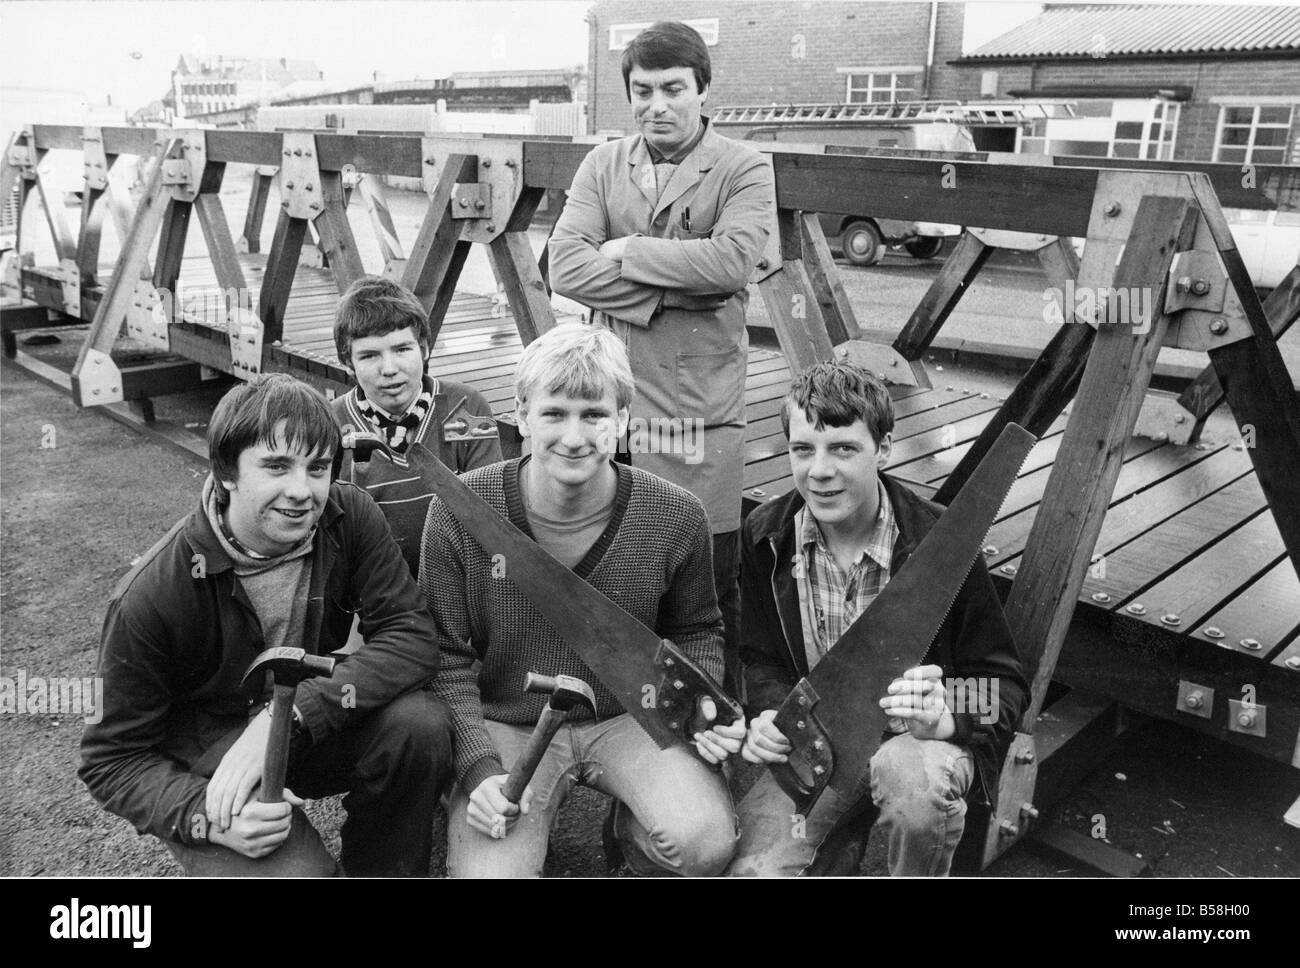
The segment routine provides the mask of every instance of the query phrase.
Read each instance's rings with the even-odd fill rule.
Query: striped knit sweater
[[[536,724],[547,697],[522,692],[526,672],[575,675],[592,685],[599,719],[623,713],[622,705],[505,575],[493,576],[493,564],[437,497],[430,502],[421,553],[420,585],[446,639],[438,643],[444,660],[432,690],[451,706],[455,731],[455,768],[457,779],[468,792],[489,776],[506,772],[484,728],[484,719],[525,726]],[[713,584],[710,528],[702,503],[687,491],[642,470],[615,464],[619,477],[615,503],[608,527],[574,571],[663,638],[671,640],[716,679],[722,676],[721,640],[722,624]],[[518,485],[522,458],[467,472],[464,482],[532,538]],[[573,719],[590,716],[576,710]]]

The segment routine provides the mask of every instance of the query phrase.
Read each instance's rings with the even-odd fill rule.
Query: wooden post
[[[76,242],[73,238],[66,219],[64,200],[59,190],[41,170],[40,163],[49,150],[34,150],[35,162],[35,186],[39,195],[42,209],[60,261],[76,258]],[[28,143],[34,144],[34,139]]]
[[[154,236],[158,234],[170,201],[170,192],[163,184],[163,165],[155,165],[147,186],[141,196],[135,218],[122,244],[117,264],[104,292],[73,371],[73,381],[76,382],[90,352],[106,355],[110,353],[125,320],[127,309],[134,295],[136,283],[147,260]],[[179,156],[182,141],[176,138],[168,147],[166,157]]]
[[[223,295],[227,315],[248,301],[247,286],[219,193],[226,164],[208,162],[200,187],[200,191],[194,203],[199,223]]]
[[[782,267],[757,283],[792,374],[797,374],[812,364],[831,360],[834,351],[821,310],[813,290],[813,284],[803,263],[803,249],[797,214],[793,209],[778,209]]]
[[[1031,684],[1029,701],[1003,767],[998,796],[985,843],[986,864],[1015,840],[1002,834],[1004,823],[1020,826],[1019,804],[1030,801],[1036,772],[1032,733],[1067,634],[1083,582],[1123,461],[1124,448],[1132,432],[1167,329],[1168,317],[1162,312],[1165,284],[1175,252],[1191,248],[1199,211],[1189,198],[1147,196],[1140,200],[1119,267],[1106,267],[1092,278],[1106,282],[1106,291],[1144,289],[1152,292],[1152,317],[1142,333],[1103,312],[1072,414],[1048,480],[1005,611],[1020,652],[1025,677]]]
[[[908,361],[919,361],[970,284],[987,261],[993,250],[969,232],[963,232],[958,243],[894,342],[894,349]]]
[[[341,294],[358,278],[365,273],[345,209],[342,174],[336,171],[321,170],[320,177],[323,209],[315,221],[337,290]]]
[[[506,223],[506,231],[489,243],[488,252],[497,278],[509,302],[521,340],[526,346],[556,323],[548,291],[533,253],[527,230],[544,194],[543,189],[524,189]]]
[[[831,344],[836,347],[847,340],[860,339],[862,335],[860,327],[837,270],[818,217],[815,213],[801,213],[798,220],[805,266],[824,319]]]
[[[436,311],[442,301],[439,296],[445,280],[450,276],[453,285],[468,252],[468,244],[460,241],[461,223],[451,218],[452,193],[457,182],[469,182],[477,178],[477,163],[474,155],[450,154],[436,183],[423,221],[401,278],[401,284],[412,291],[430,311],[430,325],[435,335],[441,325],[449,299]]]
[[[274,174],[264,173],[260,167],[254,173],[242,236],[239,241],[239,247],[243,252],[260,253],[260,238],[265,211]]]
[[[306,219],[293,218],[282,208],[278,220],[259,294],[258,317],[263,325],[263,346],[282,340],[284,315],[308,224]]]

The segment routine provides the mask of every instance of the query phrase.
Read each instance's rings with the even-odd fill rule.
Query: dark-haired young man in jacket
[[[743,528],[741,545],[742,655],[746,669],[750,720],[742,756],[754,763],[782,763],[792,747],[771,721],[782,701],[876,597],[943,511],[881,471],[892,450],[893,406],[884,384],[850,363],[815,364],[795,379],[781,408],[796,490],[751,512]],[[840,821],[867,808],[862,822],[870,823],[872,807],[887,839],[891,875],[946,876],[964,827],[967,797],[984,797],[996,789],[997,769],[1028,696],[1019,657],[985,566],[977,561],[921,666],[906,671],[880,696],[862,696],[863,703],[879,703],[889,717],[890,735],[872,758],[869,783],[847,799],[828,787],[807,817],[799,816],[769,772],[762,775],[738,808],[742,836],[730,874],[762,876],[855,872],[861,851],[822,851]]]
[[[322,876],[336,873],[335,863],[301,809],[301,796],[318,797],[346,791],[341,862],[348,875],[427,875],[434,811],[451,763],[450,712],[424,689],[439,670],[438,629],[378,507],[357,487],[331,482],[330,469],[341,436],[324,396],[288,375],[276,374],[235,386],[219,401],[208,430],[211,470],[197,507],[144,555],[115,588],[103,628],[99,667],[104,683],[104,717],[83,733],[79,775],[97,801],[135,826],[162,839],[188,874],[204,876]],[[364,644],[327,678],[308,679],[297,689],[287,786],[281,803],[261,803],[256,799],[270,727],[267,684],[244,689],[240,680],[254,658],[267,648],[288,647],[324,655],[343,646],[357,612]]]

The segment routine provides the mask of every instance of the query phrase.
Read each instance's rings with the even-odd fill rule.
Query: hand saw
[[[885,588],[783,702],[772,722],[793,745],[787,763],[770,765],[774,778],[794,802],[798,811],[806,815],[828,785],[846,797],[853,795],[866,775],[888,720],[878,703],[890,683],[908,669],[920,665],[980,552],[986,536],[1036,437],[1012,422],[1007,426],[961,490]]]
[[[743,709],[700,667],[667,639],[662,639],[633,616],[557,560],[494,509],[439,460],[428,460],[428,473],[440,499],[488,556],[502,555],[507,565],[507,576],[662,749],[677,743],[692,744],[692,734],[708,727],[698,707],[705,697],[715,702],[717,724],[728,725],[743,717]],[[412,443],[410,450],[425,449],[422,444]]]

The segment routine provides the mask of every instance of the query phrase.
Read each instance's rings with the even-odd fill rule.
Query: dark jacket
[[[79,775],[97,801],[144,833],[191,843],[191,817],[204,809],[207,780],[190,769],[205,752],[247,722],[252,708],[264,699],[262,682],[247,691],[240,686],[245,670],[265,646],[260,623],[201,505],[145,554],[114,590],[103,628],[99,665],[104,684],[103,718],[83,733]],[[360,611],[363,646],[339,665],[331,679],[309,679],[299,687],[295,700],[311,743],[342,731],[352,716],[364,715],[431,681],[439,669],[436,626],[378,508],[362,490],[335,482],[315,533],[303,648],[318,654],[333,652],[348,641],[354,612]]]
[[[798,680],[808,674],[797,587],[791,573],[791,557],[797,552],[795,519],[805,502],[795,490],[758,508],[745,521],[742,538],[740,583],[742,626],[742,652],[751,714],[779,707]],[[1019,655],[986,567],[978,559],[925,657],[925,663],[942,666],[945,677],[999,677],[997,721],[985,724],[975,712],[954,713],[956,732],[951,742],[971,748],[985,795],[994,790],[1004,754],[1027,702],[1028,687],[1023,677]],[[899,534],[892,557],[891,574],[896,574],[944,509],[939,505],[922,498],[885,474],[880,475],[895,515]]]

